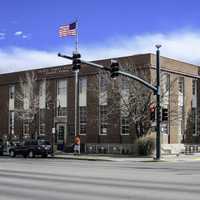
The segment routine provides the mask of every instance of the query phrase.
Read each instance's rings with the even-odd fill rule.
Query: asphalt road
[[[121,200],[125,199],[138,200],[180,200],[200,200],[200,161],[190,162],[167,163],[165,162],[114,162],[90,161],[67,160],[57,159],[33,159],[13,158],[0,157],[0,200],[27,200],[31,199],[44,200],[68,200],[97,200],[101,199],[106,200]]]

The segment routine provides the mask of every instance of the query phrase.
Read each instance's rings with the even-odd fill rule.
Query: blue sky
[[[182,60],[196,64],[200,64],[200,24],[200,1],[196,0],[130,0],[38,0],[0,0],[1,5],[0,10],[0,72],[15,71],[32,68],[52,66],[66,63],[55,55],[60,51],[70,55],[74,47],[74,37],[69,37],[62,39],[58,37],[58,29],[59,25],[72,22],[74,19],[78,19],[79,25],[79,33],[80,51],[85,59],[97,59],[141,53],[154,52],[155,50],[154,45],[158,43],[162,44],[161,52],[166,56]]]

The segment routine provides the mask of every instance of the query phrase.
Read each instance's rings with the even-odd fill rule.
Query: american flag
[[[59,27],[59,37],[74,36],[77,34],[76,27],[76,22],[74,22],[72,23],[67,25],[63,25]]]

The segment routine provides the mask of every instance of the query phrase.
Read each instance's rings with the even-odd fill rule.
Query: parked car
[[[50,155],[52,152],[51,144],[46,140],[27,140],[22,142],[17,142],[13,145],[11,146],[9,150],[9,154],[11,157],[15,157],[17,155],[21,155],[25,157],[29,157],[32,158],[36,156],[37,155],[39,155],[43,157],[47,157],[49,153]]]
[[[3,155],[4,147],[3,141],[4,140],[0,139],[0,156],[2,156]]]

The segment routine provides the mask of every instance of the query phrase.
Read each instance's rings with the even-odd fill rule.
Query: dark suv
[[[4,148],[3,141],[4,140],[0,139],[0,156],[3,155]]]
[[[52,149],[50,143],[46,140],[27,140],[27,141],[15,143],[14,145],[10,147],[9,151],[9,155],[12,157],[15,157],[17,155],[21,155],[25,157],[29,157],[32,158],[36,156],[37,155],[41,155],[43,157],[47,157],[49,153],[50,154],[52,153]]]

